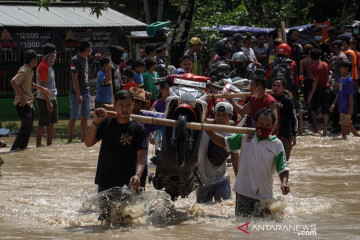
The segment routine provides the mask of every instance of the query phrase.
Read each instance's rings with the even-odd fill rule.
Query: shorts
[[[340,118],[339,123],[340,125],[349,126],[351,121],[351,115],[344,113],[340,113]]]
[[[197,203],[210,202],[211,202],[213,198],[217,202],[221,201],[221,199],[225,200],[226,199],[230,199],[231,197],[230,177],[228,175],[227,178],[222,181],[218,182],[217,183],[204,186],[200,185],[197,187],[196,192]]]
[[[52,123],[57,123],[58,121],[58,112],[57,101],[55,100],[51,100],[51,102],[53,106],[53,111],[51,112],[50,113],[47,109],[47,103],[45,99],[36,98],[39,110],[38,114],[39,120],[38,125],[41,126],[48,126]]]
[[[316,112],[321,108],[322,113],[325,114],[329,114],[330,102],[330,89],[326,88],[324,89],[316,90],[311,100],[311,110]]]
[[[292,148],[291,140],[285,137],[281,136],[277,137],[280,139],[283,144],[283,145],[285,152],[287,161],[289,161],[290,155]]]
[[[260,200],[255,199],[236,193],[236,197],[235,214],[236,216],[240,216],[247,217],[253,213],[256,204],[260,204]]]
[[[82,98],[82,104],[80,105],[77,104],[76,99],[76,94],[70,94],[70,118],[73,119],[86,118],[87,120],[90,116],[90,92],[83,94],[81,94]]]

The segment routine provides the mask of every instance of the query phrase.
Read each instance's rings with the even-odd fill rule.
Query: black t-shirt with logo
[[[76,73],[78,74],[78,78],[79,88],[81,94],[85,94],[89,92],[88,77],[88,73],[89,71],[87,58],[84,58],[79,55],[81,54],[77,54],[71,59],[70,66],[71,72]],[[71,76],[70,85],[70,94],[75,94],[75,91],[73,85],[72,77]]]
[[[131,177],[135,175],[137,159],[137,151],[141,149],[147,149],[147,141],[145,129],[143,125],[135,120],[132,120],[128,123],[124,124],[120,124],[114,119],[106,119],[100,123],[97,130],[96,139],[102,141],[98,161],[97,171],[96,172],[95,183],[103,187],[108,188],[119,186],[128,185]]]

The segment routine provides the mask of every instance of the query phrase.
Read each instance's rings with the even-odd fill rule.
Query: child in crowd
[[[337,103],[340,115],[340,119],[339,123],[341,127],[342,140],[343,139],[346,141],[349,129],[355,136],[360,136],[360,135],[355,129],[351,121],[351,117],[353,113],[354,95],[354,81],[350,74],[352,70],[352,63],[348,61],[345,61],[340,64],[340,70],[341,78],[339,84],[338,92],[334,101],[330,109],[331,113],[334,109]]]
[[[144,82],[144,87],[145,91],[147,91],[151,92],[151,104],[155,102],[157,100],[157,96],[159,92],[159,88],[156,86],[154,84],[156,78],[159,78],[159,76],[157,72],[155,70],[156,61],[152,58],[146,58],[145,61],[146,70],[148,70],[143,74]]]
[[[139,59],[135,61],[134,66],[135,70],[134,75],[134,80],[137,84],[139,88],[143,88],[144,87],[144,83],[143,74],[145,70],[145,62],[143,60]]]
[[[103,106],[103,104],[110,104],[112,103],[112,99],[111,76],[112,63],[108,57],[104,57],[100,60],[100,64],[101,68],[97,75],[97,93],[95,97],[95,109]]]

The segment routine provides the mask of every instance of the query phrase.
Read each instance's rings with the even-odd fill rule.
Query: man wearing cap
[[[27,50],[24,54],[24,65],[19,69],[17,73],[10,82],[15,92],[15,97],[14,104],[15,106],[21,121],[21,127],[17,136],[12,146],[11,151],[16,150],[22,150],[26,148],[32,131],[33,126],[34,110],[34,102],[33,89],[39,90],[43,95],[50,96],[51,92],[46,88],[37,84],[33,83],[33,73],[32,69],[37,65],[37,53],[33,50]]]
[[[197,57],[197,53],[200,49],[202,44],[203,44],[200,39],[201,38],[196,37],[192,37],[189,42],[189,48],[185,53],[185,55],[187,55],[192,59],[193,65],[192,73],[197,74],[199,74],[199,69]]]
[[[241,50],[243,44],[242,37],[243,37],[242,33],[236,33],[235,35],[234,33],[232,40],[233,38],[233,44],[232,48],[230,52],[230,58],[232,58],[233,54],[237,52],[242,52],[242,48]]]
[[[223,148],[218,146],[212,142],[205,131],[202,133],[198,155],[200,160],[199,169],[199,178],[201,182],[196,191],[197,203],[211,202],[214,197],[215,202],[231,198],[230,178],[226,171],[227,162],[226,160],[230,152],[234,172],[236,177],[238,169],[239,150],[232,151],[227,147]],[[233,112],[233,108],[231,104],[227,102],[218,102],[215,107],[215,123],[222,125],[229,125]],[[224,137],[233,135],[233,134],[223,132],[219,133]]]
[[[161,64],[165,64],[165,59],[164,61],[166,54],[166,46],[167,48],[166,44],[161,44],[161,45],[157,47],[156,52],[156,63],[157,65]]]

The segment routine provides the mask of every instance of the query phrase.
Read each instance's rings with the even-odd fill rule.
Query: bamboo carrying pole
[[[239,133],[248,134],[252,134],[255,132],[255,128],[250,128],[238,127],[222,125],[202,123],[188,122],[186,125],[186,129],[199,130],[217,131],[222,132]],[[140,122],[145,123],[151,124],[160,125],[171,127],[177,127],[178,124],[176,120],[167,119],[151,117],[137,115],[131,114],[131,118],[132,118]],[[117,117],[117,113],[113,111],[111,111],[105,110],[105,111],[109,117],[113,118]]]
[[[243,92],[241,93],[236,93],[224,94],[220,94],[208,95],[206,98],[206,100],[210,100],[212,98],[218,99],[219,98],[227,98],[225,99],[232,98],[239,98],[250,97],[251,95],[251,93],[249,92]],[[272,90],[266,90],[265,92],[269,94],[272,94]]]

